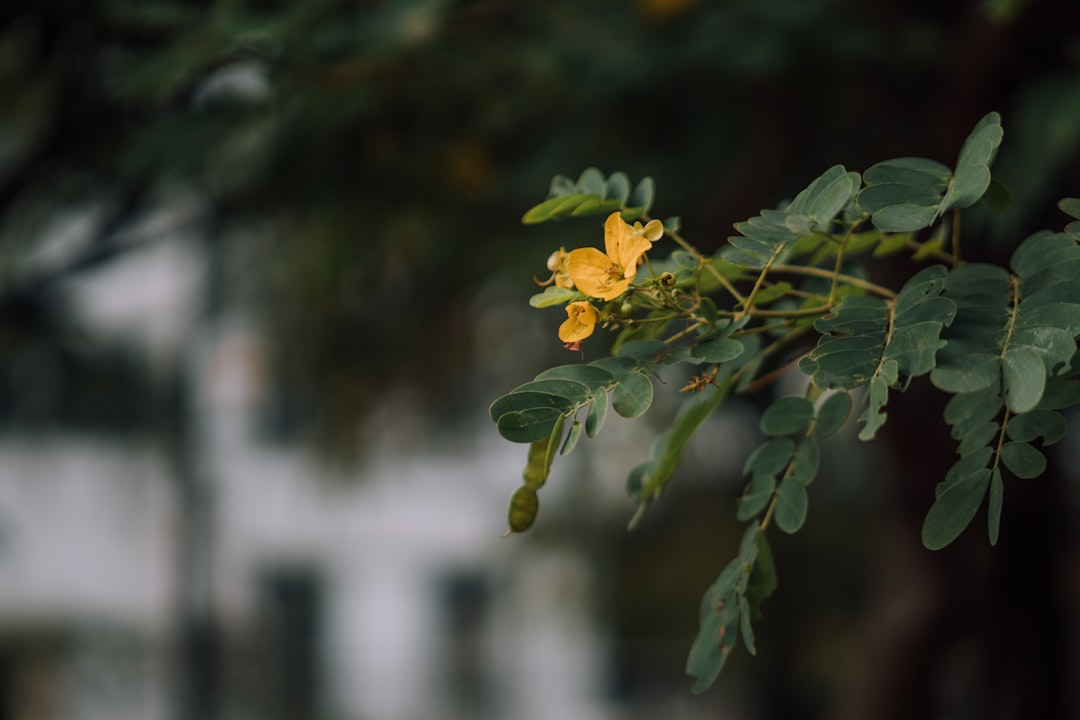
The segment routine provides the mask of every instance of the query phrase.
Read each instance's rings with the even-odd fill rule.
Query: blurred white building
[[[586,564],[574,554],[542,551],[525,538],[504,539],[506,502],[520,478],[524,452],[491,434],[447,449],[425,442],[378,452],[364,462],[361,477],[344,483],[300,448],[258,442],[255,418],[262,389],[259,342],[241,316],[227,315],[210,323],[197,320],[205,261],[191,237],[176,233],[132,252],[70,288],[75,305],[97,332],[115,333],[138,345],[154,363],[190,363],[199,479],[210,500],[206,538],[206,598],[220,631],[220,717],[404,720],[478,718],[605,718],[604,648],[586,601],[594,592]],[[147,443],[59,431],[0,437],[0,713],[19,720],[176,720],[180,606],[194,589],[178,586],[183,520],[174,468],[161,450]]]

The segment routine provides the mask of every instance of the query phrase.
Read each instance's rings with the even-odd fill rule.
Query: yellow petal
[[[662,237],[664,230],[663,223],[659,220],[655,219],[648,222],[644,227],[641,232],[644,237],[651,242],[655,243]],[[638,223],[635,223],[635,228],[637,227]]]
[[[652,245],[651,241],[642,235],[633,232],[633,228],[623,221],[619,212],[615,212],[610,215],[605,223],[605,246],[610,260],[621,268],[623,277],[631,280],[636,274],[638,260]]]
[[[590,303],[582,301],[577,301],[567,305],[566,310],[568,317],[559,328],[558,335],[559,339],[566,343],[583,340],[592,334],[598,319],[598,314],[594,306]]]
[[[613,299],[625,292],[629,285],[629,280],[622,277],[622,269],[615,266],[611,258],[594,248],[580,248],[571,251],[567,257],[565,267],[567,273],[573,281],[578,290],[589,296],[607,300]]]

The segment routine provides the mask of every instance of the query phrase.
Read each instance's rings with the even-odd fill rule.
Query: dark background
[[[550,364],[567,361],[555,337],[558,311],[530,311],[525,302],[552,249],[591,242],[589,222],[522,228],[520,214],[544,198],[550,177],[593,167],[657,181],[656,216],[681,215],[685,235],[704,251],[720,246],[733,224],[791,195],[835,162],[857,171],[886,158],[917,154],[951,164],[970,127],[989,110],[1001,112],[1006,137],[993,169],[1013,194],[1013,207],[1000,217],[974,213],[963,229],[967,256],[999,260],[1030,231],[1063,224],[1056,199],[1080,194],[1080,5],[1049,0],[926,2],[775,0],[734,2],[576,0],[517,4],[491,1],[303,2],[6,2],[0,16],[0,426],[9,430],[62,427],[157,436],[185,466],[185,373],[156,371],[124,347],[88,341],[64,304],[64,285],[130,251],[124,232],[168,186],[193,187],[208,204],[200,233],[218,270],[202,308],[207,316],[241,296],[265,335],[271,390],[263,420],[266,436],[307,443],[344,468],[363,460],[365,423],[373,409],[402,390],[423,409],[423,431],[437,435]],[[775,541],[781,588],[766,604],[757,659],[739,658],[727,671],[764,718],[1069,717],[1080,712],[1072,682],[1077,676],[1075,492],[1064,469],[1008,490],[1001,545],[992,551],[976,530],[936,555],[917,545],[920,522],[953,451],[934,395],[918,385],[890,402],[889,423],[864,477],[820,481],[804,532]],[[693,464],[638,534],[572,514],[549,521],[594,557],[612,592],[596,601],[623,636],[611,692],[630,702],[684,681],[681,667],[695,624],[696,598],[725,562],[732,542],[731,484],[717,489],[692,479],[709,471]],[[38,229],[59,212],[89,202],[103,208],[94,237],[56,263],[30,265]],[[52,373],[26,378],[26,348],[50,357]],[[198,618],[192,618],[192,657],[214,655]],[[841,477],[860,452],[847,447],[831,464]],[[878,268],[884,277],[902,278],[908,266]]]

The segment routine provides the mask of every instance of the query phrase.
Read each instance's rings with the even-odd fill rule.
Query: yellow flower
[[[636,274],[638,263],[642,255],[652,247],[652,243],[662,237],[663,227],[659,220],[653,220],[644,226],[637,222],[632,227],[621,219],[621,214],[617,211],[609,216],[605,223],[605,254],[594,248],[575,249],[568,254],[565,261],[565,270],[578,289],[587,295],[604,300],[613,300],[625,292]]]
[[[574,343],[579,342],[592,334],[598,319],[598,313],[596,309],[591,303],[584,301],[577,301],[567,304],[566,309],[568,317],[561,325],[558,332],[559,339],[566,343]]]

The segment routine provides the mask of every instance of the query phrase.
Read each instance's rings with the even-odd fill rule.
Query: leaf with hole
[[[1051,410],[1037,409],[1030,412],[1014,416],[1009,419],[1006,434],[1012,440],[1028,443],[1041,437],[1043,446],[1048,446],[1054,444],[1064,437],[1067,429],[1067,420],[1062,414]]]
[[[734,558],[724,569],[718,578],[706,591],[701,601],[699,613],[699,629],[687,658],[686,673],[695,678],[691,691],[697,694],[703,692],[714,683],[726,662],[738,638],[740,627],[740,607],[737,586],[745,572],[741,558]]]

